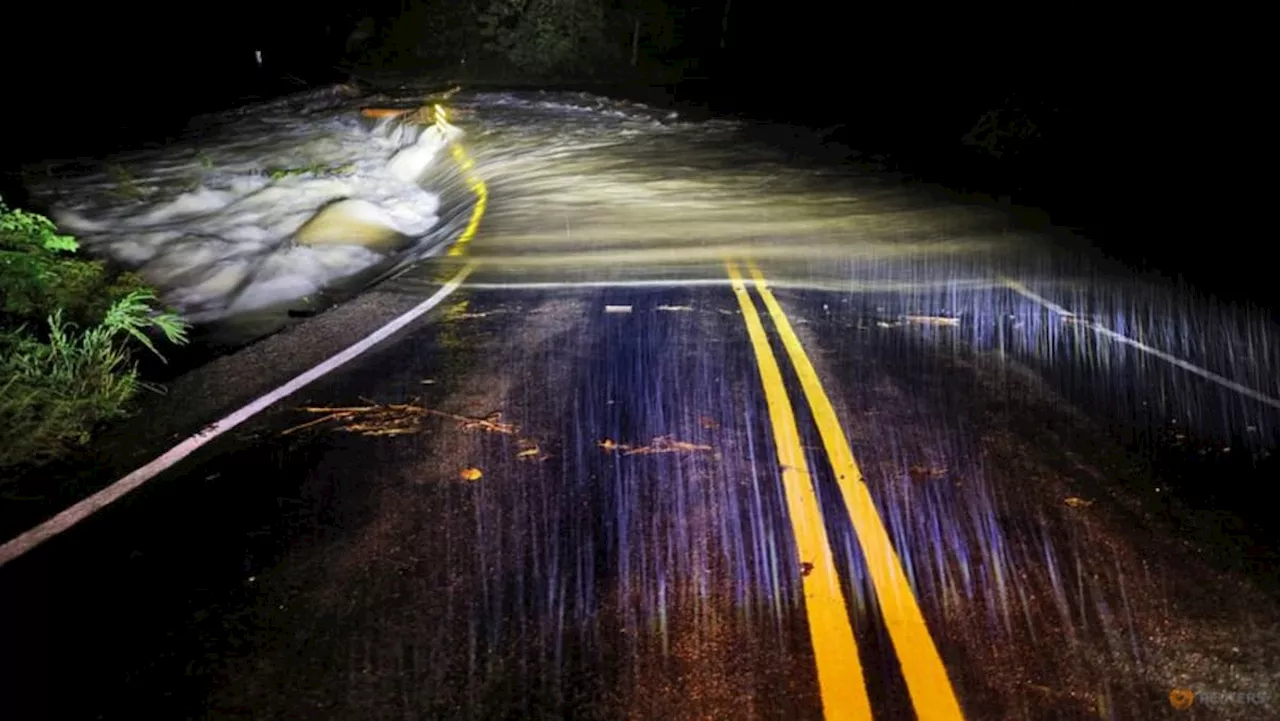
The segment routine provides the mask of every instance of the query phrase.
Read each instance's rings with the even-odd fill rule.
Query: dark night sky
[[[1072,14],[1052,18],[1039,11],[1004,14],[984,6],[955,7],[942,16],[935,9],[897,4],[841,5],[839,10],[813,4],[733,0],[728,53],[712,66],[714,75],[756,106],[762,100],[798,117],[835,122],[872,118],[909,136],[912,123],[933,124],[953,113],[959,123],[1012,90],[1028,91],[1100,118],[1109,141],[1127,150],[1128,160],[1159,155],[1165,143],[1194,143],[1208,138],[1215,154],[1247,141],[1259,126],[1264,95],[1248,81],[1265,66],[1246,57],[1256,45],[1247,40],[1248,18],[1179,17],[1139,18],[1122,25],[1116,16]],[[105,133],[114,122],[171,114],[177,117],[200,105],[215,105],[243,92],[254,75],[253,48],[265,46],[268,61],[285,61],[291,73],[325,68],[323,25],[335,26],[330,41],[340,44],[360,7],[358,3],[229,0],[202,8],[190,5],[90,4],[73,8],[53,3],[31,4],[25,24],[34,31],[11,36],[2,46],[10,95],[37,107],[91,106],[104,111],[92,117]],[[673,0],[676,4],[704,9],[684,32],[689,47],[716,49],[722,0]],[[27,127],[84,126],[84,113],[68,113],[60,119],[46,112],[9,118]],[[394,8],[396,1],[366,4]]]
[[[1051,26],[1055,36],[1073,33],[1061,24],[1036,23],[1031,29],[1013,33],[1004,29],[1009,18],[989,19],[972,14],[940,17],[932,10],[857,8],[840,17],[803,3],[787,4],[735,0],[730,17],[730,62],[741,74],[808,83],[827,75],[832,81],[871,86],[911,84],[929,86],[983,82],[1053,60],[1079,65],[1082,55],[1096,54],[1101,33],[1095,28],[1090,31],[1084,53],[1065,44],[1058,54],[1046,34]],[[92,78],[114,78],[119,93],[134,89],[127,85],[160,79],[180,67],[202,78],[219,75],[214,71],[251,58],[251,50],[258,45],[291,46],[290,51],[316,48],[325,41],[316,30],[327,24],[342,27],[353,13],[354,3],[232,0],[201,9],[190,5],[88,4],[68,12],[62,4],[34,5],[30,26],[57,28],[58,40],[52,43],[42,32],[23,37],[26,47],[7,46],[7,51],[25,56],[28,71],[35,59],[70,60],[73,67],[63,77],[72,84]],[[680,4],[704,7],[698,26],[685,29],[692,46],[715,47],[721,3],[686,0]],[[156,7],[169,7],[169,11],[157,14]],[[395,7],[395,2],[371,5]]]
[[[871,5],[835,11],[810,4],[735,0],[731,11],[729,52],[717,69],[770,89],[822,86],[863,94],[883,95],[910,103],[915,96],[965,96],[1009,86],[1028,86],[1100,96],[1110,93],[1132,100],[1151,92],[1183,70],[1199,45],[1165,29],[1117,26],[1113,17],[1056,18],[1007,16],[973,7],[941,17],[935,9]],[[6,43],[7,66],[23,68],[5,75],[35,97],[48,96],[55,86],[96,100],[113,97],[142,98],[159,85],[170,99],[208,94],[219,85],[233,85],[252,69],[252,49],[266,44],[270,57],[305,64],[304,53],[319,53],[326,40],[317,30],[331,23],[339,44],[356,3],[230,0],[202,8],[186,5],[87,4],[69,11],[59,4],[32,5],[31,28],[58,28],[56,43],[39,31]],[[676,4],[705,7],[698,26],[685,29],[692,47],[715,48],[721,1],[680,0]],[[398,2],[369,3],[377,7],[397,7]],[[171,8],[157,15],[155,7]]]
[[[983,5],[953,6],[942,16],[933,6],[789,3],[733,0],[728,53],[710,65],[732,102],[777,108],[777,118],[859,126],[864,138],[883,138],[890,144],[917,144],[923,155],[954,151],[965,128],[1010,91],[1029,93],[1074,112],[1069,131],[1056,140],[1047,189],[1055,198],[1123,218],[1119,243],[1170,252],[1190,238],[1213,238],[1214,248],[1255,248],[1259,184],[1249,180],[1271,166],[1270,93],[1261,17],[1215,15],[1203,8],[1181,17],[1169,9],[1144,16],[1072,12],[1055,17],[1024,5],[1013,13]],[[1,148],[0,168],[19,150],[31,156],[43,141],[54,155],[97,154],[104,139],[120,137],[119,123],[149,124],[147,133],[176,131],[190,111],[244,93],[255,71],[252,50],[264,45],[268,60],[284,58],[300,76],[307,62],[323,55],[323,25],[331,23],[338,46],[360,12],[358,3],[231,0],[210,5],[32,4],[21,26],[1,45],[9,103],[6,122],[23,132]],[[689,8],[704,8],[684,31],[687,46],[716,52],[722,0],[672,0]]]

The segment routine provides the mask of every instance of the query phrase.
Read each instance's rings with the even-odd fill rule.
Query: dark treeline
[[[1093,228],[1111,249],[1131,260],[1165,258],[1170,272],[1239,273],[1222,249],[1247,250],[1251,207],[1243,164],[1263,168],[1267,89],[1247,18],[1105,16],[1021,17],[957,7],[948,17],[908,8],[766,3],[735,0],[369,0],[331,4],[234,0],[204,8],[113,5],[34,5],[3,46],[8,124],[20,131],[4,144],[0,166],[51,156],[94,154],[176,132],[191,114],[346,77],[338,68],[407,70],[486,81],[609,82],[618,87],[664,86],[673,98],[764,118],[834,129],[831,137],[867,153],[885,153],[914,175],[1051,209],[1055,221]]]

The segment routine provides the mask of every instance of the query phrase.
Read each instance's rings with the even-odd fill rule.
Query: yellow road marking
[[[463,172],[468,186],[476,196],[477,200],[465,229],[449,250],[448,255],[453,256],[464,255],[468,244],[475,236],[487,206],[488,190],[484,181],[472,172],[476,162],[466,152],[459,141],[451,144],[450,151],[453,158]],[[438,104],[434,106],[436,122],[446,127],[449,126],[445,109]]]
[[[757,290],[770,314],[808,400],[863,552],[886,626],[901,664],[902,672],[918,718],[922,721],[963,719],[959,703],[899,558],[891,542],[829,399],[797,336],[759,269],[752,262],[749,266]]]
[[[789,512],[801,561],[812,566],[803,579],[805,602],[825,717],[829,719],[873,719],[846,602],[840,584],[815,491],[802,448],[792,405],[785,390],[780,369],[767,339],[763,325],[736,264],[726,263],[733,289],[741,307],[762,379]]]

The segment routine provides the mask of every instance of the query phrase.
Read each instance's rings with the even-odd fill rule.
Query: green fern
[[[47,251],[75,252],[80,248],[78,243],[71,235],[61,235],[56,232],[56,227],[51,220],[41,215],[7,207],[0,197],[0,248],[12,244],[35,244]]]
[[[97,424],[122,416],[138,388],[137,372],[125,348],[113,338],[114,333],[102,326],[80,334],[56,312],[49,318],[48,338],[45,342],[30,334],[8,335],[5,351],[0,356],[0,372],[4,380],[0,403],[0,427],[4,428],[4,443],[0,444],[0,467],[22,462],[37,462],[60,455],[71,446],[86,444]]]
[[[163,361],[164,358],[144,331],[149,328],[154,328],[160,331],[170,343],[181,345],[187,343],[187,326],[180,317],[172,313],[153,313],[152,304],[157,298],[154,292],[148,289],[137,289],[118,300],[108,309],[101,326],[113,335],[124,333],[136,339]]]
[[[52,221],[40,215],[7,208],[0,202],[0,387],[0,467],[21,463],[38,464],[88,441],[99,424],[124,415],[139,389],[154,387],[140,381],[130,348],[134,341],[164,360],[155,343],[156,333],[175,346],[188,342],[188,325],[175,314],[159,309],[157,294],[134,273],[112,271],[102,262],[77,258],[78,243],[71,236],[59,235]]]

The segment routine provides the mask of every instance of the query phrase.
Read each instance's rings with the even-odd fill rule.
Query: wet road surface
[[[1140,292],[1099,271],[1088,285],[1052,271],[1073,264],[984,211],[944,203],[869,175],[835,180],[779,174],[784,159],[734,164],[669,133],[644,145],[600,146],[619,129],[609,119],[528,103],[497,113],[506,96],[476,103],[498,118],[468,148],[490,199],[480,234],[379,288],[422,298],[466,267],[467,281],[439,307],[394,337],[205,447],[126,498],[0,570],[6,718],[972,718],[1270,718],[1280,702],[1274,550],[1260,526],[1177,484],[1131,440],[1181,421],[1183,439],[1241,436],[1263,455],[1275,428],[1268,324],[1201,303],[1174,317],[1175,290]],[[1202,372],[1181,368],[1149,352],[1158,344]],[[1144,348],[1096,331],[1094,320]],[[578,131],[579,144],[545,141]]]

